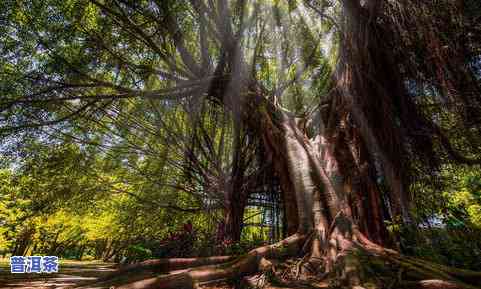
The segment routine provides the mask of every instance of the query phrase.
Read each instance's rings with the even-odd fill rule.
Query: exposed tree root
[[[118,287],[124,289],[148,288],[169,289],[196,289],[199,283],[223,279],[232,279],[256,273],[265,266],[269,266],[270,262],[266,261],[266,258],[281,258],[298,253],[305,236],[299,234],[295,234],[275,244],[261,247],[250,251],[250,252],[231,261],[223,264],[211,265],[204,266],[179,273],[165,276],[152,278],[128,284]]]
[[[326,281],[329,281],[329,288],[379,288],[392,289],[396,288],[457,289],[474,289],[481,285],[481,273],[468,270],[457,269],[402,255],[395,251],[384,248],[371,242],[353,227],[350,235],[340,230],[334,230],[329,240],[329,248],[324,250],[324,255],[322,265],[317,261],[314,265],[321,266],[315,270],[308,269],[309,262],[306,256],[291,262],[290,276],[286,277],[281,268],[286,268],[282,262],[275,265],[274,260],[283,259],[290,256],[297,256],[302,250],[304,244],[311,241],[304,235],[296,234],[276,244],[265,246],[255,249],[244,255],[234,258],[227,256],[204,258],[172,259],[151,260],[123,268],[121,272],[128,273],[138,270],[145,270],[166,271],[196,266],[201,266],[162,276],[150,278],[126,284],[114,288],[129,289],[145,289],[149,288],[172,289],[193,289],[205,284],[218,280],[229,280],[237,285],[242,284],[246,288],[310,288],[326,288]],[[250,278],[242,277],[256,275]]]
[[[329,277],[333,280],[332,287],[351,288],[358,286],[361,288],[439,288],[474,289],[481,284],[480,273],[467,270],[457,269],[437,264],[411,257],[403,256],[393,250],[385,249],[369,242],[359,234],[355,234],[356,236],[350,248],[339,253],[336,257],[334,267]]]
[[[474,289],[481,284],[481,273],[453,268],[410,257],[403,256],[397,252],[373,243],[360,232],[347,215],[340,213],[335,218],[326,238],[327,242],[313,242],[313,237],[317,234],[295,234],[275,244],[257,248],[244,255],[234,258],[226,256],[206,258],[151,260],[123,268],[120,272],[130,272],[140,269],[154,269],[158,271],[165,271],[189,267],[200,266],[158,277],[154,277],[126,284],[115,288],[128,289],[146,289],[150,288],[167,289],[195,289],[200,285],[218,280],[229,280],[248,288],[253,286],[246,277],[261,272],[265,274],[250,279],[256,282],[261,280],[262,286],[277,285],[293,288],[321,288],[321,281],[329,280],[330,288],[384,288],[388,289],[399,288],[421,288]],[[291,256],[297,256],[312,244],[322,244],[316,251],[312,247],[309,253],[291,265],[291,271],[287,278],[276,270],[275,260],[284,259]],[[311,258],[314,251],[319,258]]]
[[[126,273],[135,272],[133,271],[149,270],[158,273],[190,268],[207,265],[211,265],[223,263],[233,260],[236,257],[232,256],[216,256],[212,257],[190,258],[176,258],[154,259],[148,260],[141,262],[133,264],[122,266],[116,271],[102,278],[101,280],[107,280]]]
[[[321,266],[305,272],[303,278],[313,280],[317,276],[327,277],[331,282],[331,287],[338,288],[411,288],[415,286],[422,288],[456,288],[474,289],[481,285],[481,273],[468,270],[457,269],[402,255],[397,252],[378,245],[372,242],[361,233],[348,217],[340,213],[333,222],[333,229],[329,231],[328,241],[321,249],[322,262],[315,261],[314,265]],[[308,258],[303,257],[302,263]]]
[[[444,288],[471,289],[478,288],[477,283],[473,283],[468,280],[462,278],[458,278],[449,273],[437,269],[433,267],[420,266],[411,262],[411,258],[402,256],[382,255],[358,248],[354,248],[338,257],[333,270],[329,276],[331,283],[331,287],[342,288],[351,288],[358,286],[361,288]]]
[[[403,282],[403,287],[407,288],[426,289],[456,289],[463,288],[456,284],[448,281],[438,280],[423,280],[421,281],[407,282]]]

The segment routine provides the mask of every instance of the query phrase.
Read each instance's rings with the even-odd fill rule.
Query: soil
[[[28,289],[49,288],[69,288],[87,282],[91,282],[112,272],[115,271],[115,264],[111,263],[106,263],[95,261],[62,261],[59,266],[59,273],[54,273],[50,274],[44,273],[37,273],[15,274],[10,273],[10,267],[8,262],[0,262],[0,288],[5,289],[9,288],[13,289],[24,288]]]

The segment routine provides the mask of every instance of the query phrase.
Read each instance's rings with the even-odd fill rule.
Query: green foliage
[[[481,230],[481,172],[477,171],[467,171],[462,177],[458,188],[445,193],[446,197],[449,201],[445,215],[447,219],[446,221],[448,226],[453,227],[468,226],[476,229]]]
[[[232,35],[241,35],[242,57],[249,65],[239,71],[250,75],[278,104],[304,120],[320,111],[325,98],[332,90],[332,72],[341,35],[332,21],[313,21],[300,1],[261,1],[241,12],[240,7],[232,9],[234,19],[226,25],[214,17],[221,9],[204,19],[188,1],[99,1],[100,5],[84,0],[39,0],[23,1],[8,0],[0,2],[0,96],[0,154],[7,150],[11,155],[0,160],[0,252],[55,254],[68,257],[108,258],[127,256],[128,261],[157,257],[212,255],[217,253],[240,254],[265,243],[270,237],[267,227],[244,227],[241,242],[215,245],[215,220],[222,217],[221,208],[197,213],[194,209],[222,203],[230,166],[238,170],[248,164],[234,163],[232,118],[217,103],[211,105],[203,100],[212,83],[205,85],[214,73],[210,69],[238,51],[230,51],[237,40],[216,38],[238,28]],[[402,249],[407,253],[472,268],[480,265],[481,195],[481,173],[473,169],[446,168],[441,174],[443,184],[435,188],[421,182],[414,184],[416,211],[412,213],[421,225],[431,218],[442,219],[444,227],[403,227],[397,219],[387,225],[392,234],[399,236]],[[455,117],[427,109],[422,112],[439,120],[443,127],[455,127]],[[465,1],[469,16],[476,20],[478,4],[474,1]],[[323,13],[338,9],[331,1],[316,1]],[[221,74],[234,75],[236,61],[228,61]],[[242,131],[242,141],[254,143],[255,133]],[[323,49],[321,39],[332,37],[331,49]],[[184,232],[182,226],[188,221],[192,221],[194,232]],[[248,157],[263,159],[265,152],[261,149]],[[193,97],[189,100],[180,93],[193,88]],[[418,97],[427,104],[440,95]],[[246,171],[244,181],[257,173],[249,167]],[[317,128],[307,126],[307,137],[311,137]],[[468,143],[456,140],[455,147],[468,147]],[[201,156],[190,161],[189,147],[195,147],[190,153]],[[404,131],[405,127],[399,127],[403,134],[416,134],[421,132]],[[373,27],[389,20],[378,18]],[[167,90],[181,83],[182,89]],[[360,59],[359,63],[369,63],[371,59]],[[263,106],[257,109],[264,114],[267,107]],[[252,218],[253,223],[261,223],[260,218]]]
[[[444,192],[420,191],[420,196],[424,198],[424,202],[418,204],[416,212],[420,226],[401,226],[397,224],[392,224],[393,233],[400,237],[400,245],[405,253],[425,258],[437,262],[465,268],[476,269],[481,266],[481,173],[478,167],[465,168],[460,166],[444,167],[441,175],[446,182]]]
[[[125,254],[127,261],[127,262],[142,261],[147,259],[151,259],[153,255],[151,250],[146,248],[141,245],[130,245],[127,249]]]
[[[53,145],[44,145],[33,142],[26,151],[27,155],[15,169],[4,169],[0,171],[0,252],[13,252],[14,247],[26,237],[27,246],[22,254],[55,254],[72,257],[93,256],[98,259],[103,251],[110,250],[112,254],[126,252],[132,253],[130,246],[139,246],[152,240],[161,240],[167,237],[170,232],[184,222],[185,214],[173,212],[169,213],[164,209],[151,205],[164,192],[154,191],[139,175],[118,166],[113,158],[87,151],[83,147],[69,143]],[[178,201],[191,203],[188,197],[177,193]],[[119,181],[119,179],[131,181],[129,183]]]

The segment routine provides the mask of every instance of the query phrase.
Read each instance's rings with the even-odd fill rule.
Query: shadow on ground
[[[9,288],[13,289],[26,288],[33,288],[37,289],[42,288],[70,288],[77,285],[88,282],[92,282],[115,271],[115,264],[111,263],[76,261],[64,261],[59,266],[59,273],[54,273],[50,274],[44,273],[11,274],[8,263],[0,263],[0,288],[5,289]]]

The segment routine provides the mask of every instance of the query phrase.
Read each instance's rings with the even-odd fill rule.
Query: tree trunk
[[[351,176],[340,163],[353,157],[345,144],[345,136],[338,131],[336,137],[324,138],[329,141],[320,146],[308,139],[297,125],[294,118],[270,105],[272,111],[263,110],[261,119],[264,144],[273,156],[277,168],[284,168],[278,174],[288,176],[296,202],[298,225],[296,234],[276,244],[259,248],[228,263],[196,268],[163,277],[157,277],[128,284],[119,288],[196,288],[197,284],[214,280],[238,278],[260,271],[271,270],[273,264],[267,259],[278,259],[306,254],[304,258],[316,274],[328,275],[341,286],[352,287],[369,285],[384,289],[389,284],[395,284],[399,278],[397,271],[418,280],[442,280],[438,282],[426,281],[415,283],[424,288],[433,288],[437,284],[442,284],[451,288],[473,288],[480,281],[471,281],[472,286],[459,280],[480,280],[469,278],[481,275],[475,272],[455,273],[453,270],[415,259],[404,257],[371,241],[367,236],[376,236],[382,241],[382,219],[379,208],[373,207],[378,212],[369,212],[372,205],[381,206],[375,199],[376,189],[366,190],[362,196],[368,196],[369,207],[361,202],[354,202],[349,199],[359,193],[360,187],[349,180]],[[355,216],[377,216],[360,227]],[[358,172],[357,178],[370,176],[365,172]],[[382,265],[373,275],[371,267]],[[377,279],[378,274],[383,274],[387,279]],[[368,185],[373,183],[365,181]]]
[[[80,261],[81,261],[85,251],[85,247],[86,247],[85,245],[81,245],[81,246],[78,251],[77,253],[77,257],[76,259]]]
[[[383,38],[390,36],[377,29],[375,18],[382,1],[372,0],[362,1],[343,0],[344,20],[339,52],[340,60],[334,79],[336,87],[329,100],[329,115],[322,116],[318,135],[308,136],[295,117],[268,100],[259,84],[253,81],[243,84],[248,92],[242,99],[242,118],[248,127],[261,136],[265,149],[280,179],[289,231],[296,234],[274,245],[258,248],[227,264],[203,267],[180,273],[130,284],[124,288],[194,288],[197,283],[224,278],[237,278],[265,269],[265,259],[304,255],[303,262],[308,262],[315,273],[331,277],[339,282],[339,286],[353,287],[357,286],[385,288],[395,286],[417,286],[425,288],[473,288],[480,285],[481,273],[462,271],[403,256],[385,247],[389,242],[386,231],[383,210],[382,193],[378,186],[377,178],[384,178],[389,187],[389,201],[392,212],[392,218],[410,222],[409,195],[406,189],[406,165],[400,156],[405,152],[401,142],[404,136],[397,122],[396,115],[404,122],[409,115],[396,110],[395,101],[407,101],[399,71],[390,54],[382,44]],[[416,282],[404,285],[401,276]],[[381,169],[376,169],[376,163],[381,165]],[[289,248],[282,255],[283,247]]]
[[[241,232],[243,227],[243,223],[244,211],[246,206],[247,200],[243,195],[235,191],[230,194],[230,198],[226,201],[225,220],[225,233],[224,240],[231,242],[239,242],[241,237]]]
[[[23,231],[20,235],[20,237],[16,240],[15,247],[12,253],[13,256],[22,256],[26,254],[32,240],[31,239],[34,233],[35,233],[35,229],[33,228],[27,228],[23,230]]]

